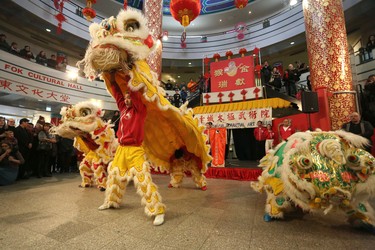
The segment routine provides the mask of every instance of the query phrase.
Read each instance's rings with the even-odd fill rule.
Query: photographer
[[[6,142],[2,142],[1,144],[0,155],[0,186],[13,184],[12,183],[16,180],[18,173],[18,169],[19,165],[24,163],[24,160],[22,156],[18,150],[13,150],[11,144]]]

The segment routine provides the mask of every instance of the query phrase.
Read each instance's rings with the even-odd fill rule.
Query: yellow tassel
[[[185,27],[189,25],[190,23],[189,16],[188,15],[184,15],[183,17],[182,15],[182,19],[181,24]]]

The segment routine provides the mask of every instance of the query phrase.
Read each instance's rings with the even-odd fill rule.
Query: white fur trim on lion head
[[[88,133],[92,132],[98,128],[98,127],[102,127],[104,123],[101,118],[104,114],[104,112],[92,102],[87,101],[85,102],[81,102],[73,106],[65,107],[62,108],[60,113],[62,117],[59,126],[55,127],[53,132],[63,137],[68,138],[73,138],[78,135],[79,132],[83,132]]]
[[[129,8],[126,10],[121,10],[117,17],[112,17],[105,19],[99,24],[93,23],[95,24],[90,25],[90,34],[92,38],[90,47],[94,48],[102,46],[114,46],[120,49],[127,51],[133,58],[142,60],[147,58],[147,57],[154,47],[155,43],[147,26],[146,18],[139,11]]]

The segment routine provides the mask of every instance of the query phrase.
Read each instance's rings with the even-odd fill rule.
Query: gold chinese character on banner
[[[225,80],[220,82],[219,83],[219,88],[225,88],[229,85],[228,84],[227,80]]]
[[[244,65],[240,65],[239,69],[240,68],[241,73],[248,72],[250,67],[251,66]]]
[[[245,79],[243,78],[239,78],[237,79],[236,80],[235,85],[238,86],[245,85]]]
[[[223,74],[223,69],[218,69],[214,71],[214,76],[216,77],[224,75]]]

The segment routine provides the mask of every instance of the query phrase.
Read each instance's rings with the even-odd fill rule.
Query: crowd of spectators
[[[168,93],[167,92],[166,97],[170,102],[170,103],[177,107],[179,107],[183,104],[190,98],[197,95],[204,93],[210,92],[209,84],[209,80],[207,80],[202,76],[201,75],[197,81],[195,81],[192,79],[186,84],[185,82],[177,83],[173,84],[169,79],[166,83],[163,83],[164,86],[163,86],[165,90],[174,90],[174,91],[173,95]]]
[[[23,49],[21,51],[18,47],[18,45],[16,42],[12,42],[10,46],[6,39],[7,38],[5,34],[0,34],[0,49],[4,51],[8,52],[12,54],[23,58],[30,61],[55,69],[65,72],[68,64],[66,58],[63,59],[58,62],[56,58],[56,55],[52,54],[48,59],[46,55],[47,54],[43,50],[38,53],[36,57],[35,57],[33,51],[32,53],[31,48],[29,45],[25,45]]]
[[[0,185],[8,185],[17,180],[24,179],[29,179],[32,175],[38,178],[47,177],[51,177],[53,173],[78,172],[77,161],[77,152],[73,146],[73,140],[65,138],[61,138],[54,135],[49,132],[52,124],[45,122],[44,117],[40,116],[35,125],[25,118],[20,119],[18,127],[15,126],[15,120],[12,118],[6,119],[0,116],[0,141],[1,145],[0,156]]]
[[[280,92],[284,89],[286,93],[290,96],[296,97],[299,90],[296,84],[301,80],[300,78],[301,74],[305,73],[309,71],[309,67],[299,61],[295,61],[295,65],[291,64],[288,65],[288,69],[281,73],[278,67],[271,67],[267,61],[265,61],[262,66],[261,71],[261,76],[262,84],[271,86],[274,89]],[[311,84],[309,79],[305,79],[308,80],[307,84],[307,88],[311,91]]]
[[[372,50],[375,49],[375,35],[370,35],[367,42],[366,47],[362,47],[359,49],[359,53],[360,61],[361,63],[374,59],[374,54],[373,56]]]

